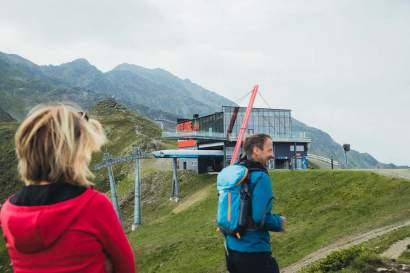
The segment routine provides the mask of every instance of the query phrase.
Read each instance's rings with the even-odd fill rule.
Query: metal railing
[[[192,138],[213,139],[224,140],[226,139],[226,135],[222,133],[206,131],[177,131],[173,132],[163,132],[162,135],[163,138],[176,138],[174,139],[181,138]]]
[[[217,132],[207,131],[175,131],[173,132],[163,132],[162,135],[163,138],[179,139],[184,138],[209,139],[226,140],[226,134]],[[281,133],[274,134],[270,134],[274,141],[299,142],[311,142],[311,139],[307,136],[305,132],[295,132],[290,134],[279,134]],[[234,134],[230,134],[230,139],[236,139],[238,135]]]
[[[332,159],[322,156],[314,154],[309,153],[307,158],[310,159],[314,159],[320,161],[329,165],[330,167],[332,163]],[[336,168],[341,168],[342,166],[343,165],[339,162],[335,160],[333,160],[333,166]]]

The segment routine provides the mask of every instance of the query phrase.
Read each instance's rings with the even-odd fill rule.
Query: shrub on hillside
[[[365,252],[365,249],[361,247],[353,247],[350,248],[334,252],[329,255],[325,258],[319,260],[315,262],[306,268],[302,269],[302,273],[317,273],[336,272],[346,267],[352,263],[355,259]]]

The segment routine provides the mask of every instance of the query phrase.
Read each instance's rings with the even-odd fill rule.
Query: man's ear
[[[261,151],[261,149],[255,145],[253,148],[253,152],[252,150],[253,154],[259,154]]]

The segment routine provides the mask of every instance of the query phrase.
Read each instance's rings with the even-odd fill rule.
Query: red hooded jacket
[[[18,206],[11,203],[9,198],[1,209],[0,220],[8,251],[15,273],[107,273],[105,265],[108,258],[112,263],[115,273],[136,273],[133,252],[111,203],[106,196],[89,187],[84,193],[71,199],[50,205],[32,206]]]

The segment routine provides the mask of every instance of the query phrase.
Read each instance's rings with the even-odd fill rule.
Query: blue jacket
[[[225,242],[228,249],[229,249],[241,252],[271,252],[271,247],[269,231],[274,231],[278,232],[283,231],[283,224],[279,214],[271,214],[274,198],[270,177],[263,170],[258,170],[256,171],[251,171],[249,175],[249,185],[252,192],[252,215],[254,223],[259,226],[264,219],[264,223],[262,229],[258,230],[250,230],[245,232],[240,239],[232,235],[228,235]]]

